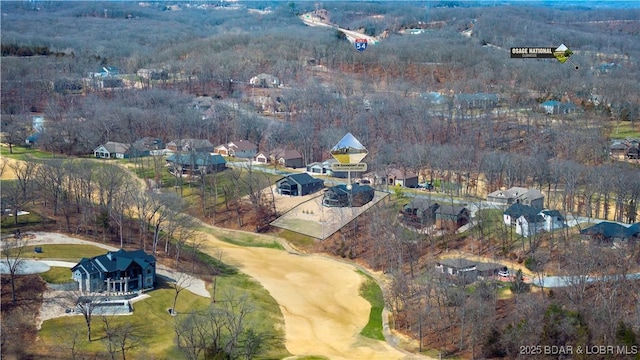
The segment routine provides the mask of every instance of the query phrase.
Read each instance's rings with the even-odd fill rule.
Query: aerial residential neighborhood
[[[640,7],[634,1],[453,1],[397,2],[221,1],[130,2],[2,1],[0,118],[1,358],[11,359],[327,359],[348,360],[455,359],[636,359],[640,353],[640,41]]]

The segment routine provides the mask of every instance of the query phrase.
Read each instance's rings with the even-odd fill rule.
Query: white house
[[[260,164],[267,164],[269,161],[269,159],[267,155],[264,154],[266,153],[260,152],[256,155],[255,160],[256,162]]]
[[[515,203],[508,208],[503,212],[503,222],[507,225],[516,227],[516,233],[526,237],[534,235],[541,231],[552,231],[565,228],[565,221],[561,214],[556,210],[546,210],[534,208],[530,206],[519,203]]]
[[[527,237],[532,236],[544,230],[545,222],[544,218],[538,214],[534,215],[526,214],[527,215],[522,215],[516,219],[516,233],[522,236]]]
[[[555,210],[541,210],[540,215],[545,219],[544,230],[548,232],[563,228],[566,226],[564,217],[560,213],[559,211]]]

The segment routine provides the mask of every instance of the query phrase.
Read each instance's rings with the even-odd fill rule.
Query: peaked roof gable
[[[622,225],[615,222],[603,221],[599,223],[587,228],[581,230],[579,233],[589,235],[601,235],[605,237],[626,237],[628,234],[628,228]]]
[[[120,271],[125,270],[135,263],[143,268],[156,263],[156,259],[151,255],[146,254],[143,250],[128,251],[123,249],[113,252],[108,252],[105,254],[96,256],[90,259],[86,258],[81,259],[79,263],[72,268],[72,272],[79,267],[82,267],[90,273]]]
[[[298,184],[303,185],[310,184],[322,181],[323,183],[323,180],[314,178],[308,174],[306,173],[300,173],[296,174],[293,174],[289,175],[282,179],[287,179],[288,182],[293,181]]]
[[[297,150],[293,149],[275,149],[270,152],[270,156],[274,156],[273,157],[278,160],[281,159],[287,160],[296,159],[300,159],[302,158],[302,154]]]
[[[530,206],[519,203],[513,204],[502,213],[513,218],[518,218],[524,215],[529,216],[534,216],[538,214],[540,210],[533,208]]]
[[[236,142],[232,142],[228,143],[229,147],[235,147],[237,150],[242,151],[248,151],[255,150],[257,149],[257,145],[248,140],[240,140]]]

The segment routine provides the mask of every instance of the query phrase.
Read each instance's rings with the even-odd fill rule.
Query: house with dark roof
[[[536,234],[540,232],[544,229],[544,225],[545,221],[543,217],[538,213],[533,214],[529,213],[525,213],[516,219],[516,233],[524,237],[534,236]]]
[[[125,158],[125,155],[129,149],[129,145],[123,143],[113,142],[109,141],[108,143],[102,144],[95,148],[93,152],[95,157],[104,159],[117,158]]]
[[[147,156],[150,154],[149,149],[144,148],[143,144],[140,143],[128,144],[110,141],[97,147],[93,152],[95,157],[98,158],[107,159],[112,158],[123,159]]]
[[[263,164],[269,163],[269,162],[278,164],[285,167],[296,169],[304,167],[304,160],[302,159],[302,155],[299,150],[289,149],[278,149],[268,152],[270,153],[260,152],[255,157],[256,162]]]
[[[558,210],[553,210],[545,209],[539,213],[543,218],[545,222],[544,225],[544,230],[549,232],[564,228],[566,227],[566,220]]]
[[[120,292],[124,293],[149,289],[153,289],[156,279],[156,258],[147,254],[142,250],[129,251],[122,249],[119,250],[111,252],[91,258],[83,258],[76,265],[71,268],[73,279],[78,283],[79,289],[84,292],[108,292],[113,293]]]
[[[169,155],[166,160],[168,166],[171,173],[176,174],[182,173],[183,174],[207,174],[222,171],[226,168],[226,160],[221,155],[202,152],[190,152],[188,153],[181,153]]]
[[[519,203],[514,203],[506,209],[503,213],[503,220],[506,225],[513,226],[517,225],[517,219],[521,217],[522,215],[533,216],[537,215],[540,211],[540,209],[531,207],[531,206]]]
[[[470,211],[463,206],[455,204],[447,204],[434,202],[421,198],[416,198],[404,206],[402,213],[402,220],[409,225],[418,228],[422,228],[434,225],[438,228],[455,230],[463,226],[469,222],[470,216]]]
[[[474,261],[463,258],[446,258],[437,260],[435,267],[437,271],[443,274],[456,277],[467,283],[475,281],[479,276],[486,277],[496,276],[499,272],[508,270],[506,266],[495,263],[486,263]]]
[[[627,226],[615,222],[603,221],[602,222],[581,230],[580,233],[583,238],[601,243],[608,243],[616,241],[635,241],[640,240],[640,223],[637,223],[627,227]]]
[[[552,231],[563,228],[566,226],[564,217],[556,210],[541,209],[518,203],[513,204],[503,212],[503,222],[507,225],[516,227],[516,233],[525,237],[532,236],[542,231]]]
[[[282,195],[297,196],[305,196],[316,192],[324,188],[324,180],[311,177],[309,174],[303,173],[295,174],[288,175],[276,181],[276,188],[278,193]]]
[[[404,206],[402,212],[402,221],[416,228],[421,228],[435,224],[436,216],[436,211],[439,206],[439,204],[423,198],[415,198]]]
[[[541,209],[544,207],[544,195],[536,189],[531,189],[519,187],[513,187],[506,190],[497,190],[487,195],[487,201],[497,204],[504,205],[510,205],[515,203],[519,203]]]
[[[375,190],[371,187],[367,185],[362,185],[354,183],[349,190],[346,185],[343,184],[331,187],[324,194],[322,205],[329,207],[361,207],[372,201],[375,196]]]
[[[444,229],[455,230],[467,224],[471,216],[470,211],[466,207],[456,204],[440,204],[436,210],[436,227],[440,229]]]

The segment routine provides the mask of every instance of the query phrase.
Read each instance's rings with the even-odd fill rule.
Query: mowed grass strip
[[[47,245],[30,245],[23,249],[22,257],[25,258],[56,260],[68,261],[73,262],[77,262],[84,257],[89,258],[100,255],[105,254],[107,250],[93,245],[79,244],[51,244]],[[35,247],[41,248],[42,252],[39,253],[35,252]],[[18,250],[11,250],[12,256]]]
[[[202,226],[197,229],[200,231],[214,236],[220,240],[235,245],[249,247],[257,247],[270,248],[284,250],[281,244],[276,241],[275,239],[257,234],[238,232],[228,232],[218,229]]]
[[[138,346],[126,352],[128,358],[182,359],[185,355],[176,348],[174,326],[183,314],[204,309],[211,303],[211,299],[198,296],[188,291],[181,292],[176,305],[178,315],[174,317],[169,315],[168,310],[172,305],[175,291],[161,281],[159,288],[147,293],[150,297],[134,303],[134,312],[130,315],[109,317],[113,324],[130,324],[134,327]],[[218,276],[216,298],[219,302],[232,293],[238,296],[246,296],[253,309],[250,315],[256,321],[255,328],[267,331],[274,340],[256,359],[280,359],[291,355],[284,345],[284,323],[278,304],[260,284],[245,274],[237,274],[230,276]],[[78,334],[77,351],[88,356],[105,352],[105,332],[101,316],[94,316],[92,320],[92,341],[88,343],[86,325],[82,315],[57,318],[45,321],[39,333],[43,347],[56,351],[60,358],[71,355],[70,346],[73,334]]]
[[[135,329],[135,335],[139,338],[141,346],[128,352],[127,356],[133,358],[149,356],[158,358],[175,359],[184,357],[175,346],[174,336],[175,338],[174,326],[176,319],[180,316],[172,317],[166,310],[172,306],[175,290],[164,288],[149,292],[150,298],[133,303],[134,311],[132,315],[107,317],[115,324],[131,324]],[[45,321],[39,333],[42,340],[49,346],[53,348],[67,346],[65,336],[71,333],[80,333],[79,339],[83,340],[78,345],[78,350],[87,354],[105,353],[105,335],[103,323],[100,316],[92,316],[92,342],[87,341],[87,328],[82,315],[62,317]],[[203,309],[209,304],[210,300],[185,291],[180,293],[176,307],[178,314],[183,314],[196,309]],[[70,351],[65,355],[71,355]]]
[[[53,284],[62,284],[66,283],[73,282],[71,270],[69,268],[59,267],[51,267],[49,271],[40,274],[41,278],[48,283]]]
[[[359,270],[357,271],[366,278],[365,282],[360,286],[360,295],[371,304],[371,308],[368,322],[362,330],[360,334],[366,337],[377,340],[385,340],[384,336],[382,332],[383,328],[382,321],[382,313],[384,306],[384,300],[382,292],[376,281],[370,276]]]

